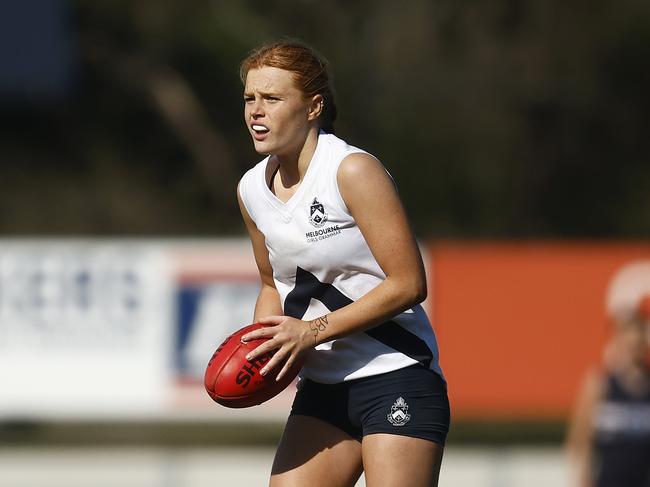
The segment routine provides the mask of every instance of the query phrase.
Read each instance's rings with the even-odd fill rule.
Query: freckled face
[[[291,72],[277,68],[265,66],[258,69],[251,69],[247,74],[244,91],[244,114],[246,123],[253,140],[256,151],[262,154],[285,155],[298,152],[304,143],[311,125],[310,110],[310,100],[305,98],[300,90],[296,87]]]

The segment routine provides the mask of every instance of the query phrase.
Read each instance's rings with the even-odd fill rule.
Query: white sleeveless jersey
[[[269,156],[247,172],[240,181],[240,195],[249,214],[259,230],[264,234],[276,287],[280,295],[285,315],[305,320],[315,319],[359,299],[385,279],[385,275],[376,261],[340,193],[337,182],[337,171],[342,160],[348,155],[364,151],[348,145],[334,135],[321,132],[315,152],[302,182],[293,196],[285,203],[279,200],[267,186],[265,174]],[[396,370],[419,362],[442,375],[438,363],[438,348],[433,330],[422,307],[417,305],[379,326],[319,345],[309,352],[301,375],[322,383],[335,383]]]

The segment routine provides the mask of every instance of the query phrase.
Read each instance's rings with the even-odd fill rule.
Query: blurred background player
[[[650,487],[650,294],[647,282],[650,278],[650,265],[638,264],[624,269],[614,281],[610,290],[609,309],[613,324],[612,335],[604,350],[602,366],[587,373],[576,404],[569,430],[567,443],[573,487]]]

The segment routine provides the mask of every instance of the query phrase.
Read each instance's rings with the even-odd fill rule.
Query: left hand
[[[246,359],[250,361],[261,355],[276,350],[272,357],[261,370],[259,374],[263,376],[279,365],[284,364],[282,368],[276,377],[277,382],[305,352],[314,346],[314,335],[307,322],[286,316],[270,316],[256,321],[261,324],[270,325],[248,333],[241,338],[245,342],[264,338],[269,339],[247,354]]]

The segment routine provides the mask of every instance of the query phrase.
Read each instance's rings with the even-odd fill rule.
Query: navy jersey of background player
[[[607,375],[605,398],[596,412],[595,420],[594,473],[595,487],[650,487],[650,370],[646,370],[645,379],[646,387],[643,393],[634,395],[626,390],[615,375]]]

